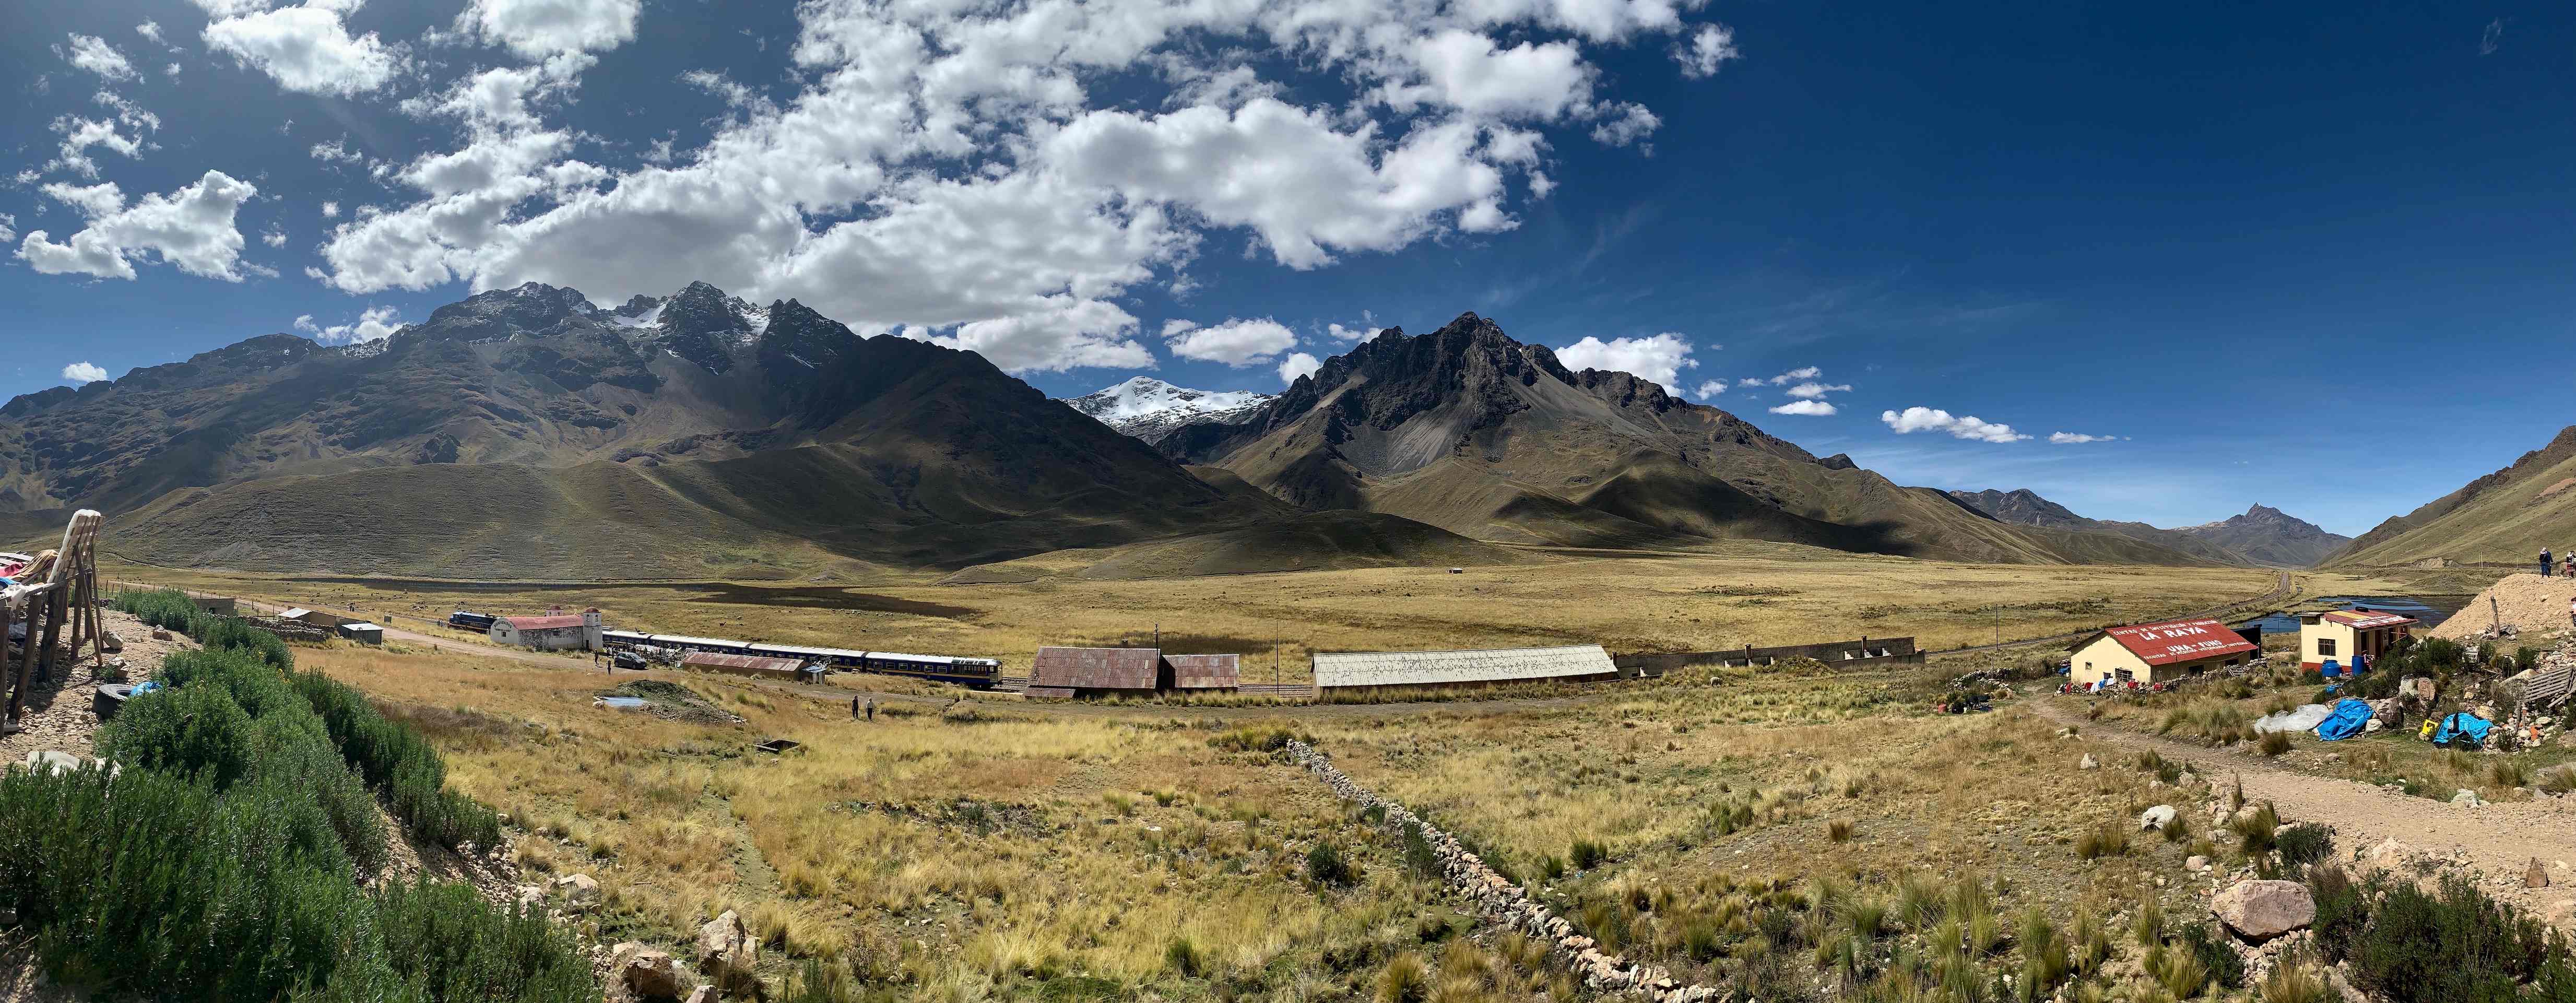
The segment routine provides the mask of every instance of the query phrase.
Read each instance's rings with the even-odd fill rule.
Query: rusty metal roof
[[[581,627],[585,625],[584,617],[580,615],[551,615],[549,616],[523,616],[501,617],[499,621],[509,623],[515,630],[524,631]]]
[[[1316,652],[1311,658],[1317,687],[1428,685],[1546,679],[1615,674],[1617,670],[1607,653],[1598,644],[1540,648],[1405,652]]]
[[[1157,690],[1161,655],[1158,648],[1088,648],[1047,646],[1039,649],[1031,674],[1033,687],[1080,689],[1120,689]]]
[[[1174,687],[1178,689],[1235,689],[1240,683],[1239,654],[1218,654],[1213,655],[1165,655],[1162,660],[1171,666]]]
[[[2205,618],[2112,628],[2097,636],[2108,636],[2150,665],[2164,665],[2226,655],[2254,652],[2259,648],[2238,633],[2213,619]]]
[[[2419,620],[2392,613],[2362,610],[2327,612],[2320,618],[2356,629],[2370,629],[2417,624]]]

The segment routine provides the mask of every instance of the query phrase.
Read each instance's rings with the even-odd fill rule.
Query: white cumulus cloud
[[[1987,422],[1974,416],[1955,416],[1944,410],[1913,405],[1901,412],[1891,410],[1882,412],[1882,421],[1900,435],[1921,431],[1945,432],[1959,439],[1997,443],[2004,443],[2029,439],[2028,435],[2017,433],[2008,425]]]
[[[1278,372],[1283,384],[1293,384],[1298,378],[1312,375],[1320,369],[1321,361],[1313,355],[1305,352],[1296,352],[1288,355],[1280,362]]]
[[[79,189],[61,185],[45,185],[45,193],[82,211],[88,224],[62,243],[51,242],[47,230],[30,231],[15,254],[41,274],[84,274],[102,278],[135,279],[134,260],[151,255],[190,274],[236,282],[243,280],[246,269],[239,257],[245,241],[235,224],[236,210],[258,192],[255,186],[210,169],[196,182],[167,195],[147,194],[128,207],[113,182]]]
[[[1697,367],[1697,361],[1691,358],[1695,347],[1679,333],[1664,332],[1642,338],[1624,337],[1605,342],[1594,336],[1588,336],[1572,345],[1557,348],[1554,353],[1568,368],[1626,372],[1666,387],[1677,387],[1681,369]]]
[[[1700,383],[1692,392],[1694,396],[1704,401],[1721,395],[1728,389],[1726,382],[1722,380],[1708,380]]]
[[[1689,35],[1686,43],[1676,45],[1671,52],[1686,78],[1701,79],[1715,75],[1725,61],[1740,58],[1740,52],[1734,47],[1732,30],[1720,24],[1704,24]]]
[[[1768,411],[1773,414],[1793,416],[1831,416],[1838,413],[1837,406],[1822,400],[1805,399],[1793,401],[1789,403],[1769,408]]]
[[[1217,362],[1236,367],[1267,363],[1296,344],[1294,332],[1271,318],[1230,319],[1222,323],[1172,332],[1166,325],[1167,345],[1176,357]]]
[[[1820,367],[1808,366],[1791,370],[1770,378],[1767,382],[1773,385],[1783,385],[1803,381],[1812,380],[1821,375]],[[1758,385],[1759,381],[1748,380],[1746,385]]]
[[[66,365],[61,371],[61,378],[72,383],[85,385],[89,383],[107,380],[110,376],[103,368],[92,363],[84,361]]]
[[[2048,438],[2049,442],[2056,444],[2081,444],[2114,441],[2119,437],[2104,435],[2096,435],[2073,433],[2060,431],[2051,433]]]
[[[137,75],[127,58],[101,37],[69,33],[69,49],[57,46],[56,51],[75,67],[91,72],[110,80],[132,80]]]
[[[341,18],[359,5],[360,0],[309,0],[305,4],[262,11],[256,3],[202,3],[218,15],[202,33],[209,48],[232,55],[239,64],[259,68],[285,89],[296,92],[345,96],[371,91],[385,84],[398,72],[403,60],[401,48],[383,43],[374,32],[352,37]]]
[[[1286,0],[1032,0],[970,4],[811,0],[794,6],[799,29],[772,92],[716,87],[731,104],[704,141],[605,167],[576,157],[598,144],[549,120],[557,103],[540,101],[596,52],[633,36],[635,0],[471,0],[459,31],[545,65],[486,69],[402,105],[456,117],[465,127],[454,147],[386,167],[398,197],[330,230],[317,274],[353,295],[463,281],[478,290],[543,280],[608,302],[705,280],[758,301],[795,297],[865,333],[891,331],[977,350],[1010,371],[1152,364],[1123,301],[1147,286],[1182,296],[1201,245],[1219,234],[1248,240],[1256,258],[1308,270],[1448,237],[1513,230],[1522,204],[1549,189],[1551,149],[1564,142],[1637,143],[1656,127],[1655,111],[1619,97],[1591,59],[1599,52],[1683,39],[1692,0],[1483,0],[1470,4],[1291,3]],[[235,18],[261,17],[259,0],[197,0]],[[1359,95],[1350,102],[1304,98],[1338,86]],[[403,53],[378,43],[381,65],[399,64]],[[1289,350],[1274,334],[1264,363]]]
[[[1848,392],[1853,388],[1847,384],[1829,385],[1810,381],[1791,387],[1784,392],[1790,397],[1805,399],[1819,399],[1832,392]]]
[[[457,30],[478,36],[488,43],[505,46],[515,54],[531,59],[541,59],[562,54],[612,49],[635,38],[635,26],[641,7],[640,0],[472,0],[457,19]]]
[[[319,325],[311,315],[299,315],[294,322],[295,329],[306,333],[320,343],[333,345],[370,342],[384,339],[402,328],[396,308],[381,306],[372,306],[363,310],[358,319],[350,323],[326,326]]]

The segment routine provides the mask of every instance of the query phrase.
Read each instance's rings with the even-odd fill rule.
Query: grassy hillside
[[[1543,562],[1542,557],[1469,539],[1429,525],[1387,514],[1339,510],[1315,513],[1296,513],[1235,529],[1140,542],[1119,547],[1062,551],[965,569],[945,580],[953,584],[1023,582],[1056,575],[1108,581],[1215,575],[1401,567],[1493,566]]]
[[[2327,560],[2327,567],[2397,566],[2440,557],[2451,562],[2512,564],[2536,561],[2537,553],[2544,545],[2557,552],[2576,544],[2576,425],[2560,432],[2546,447],[2523,455],[2516,462],[2403,516],[2382,523]]]

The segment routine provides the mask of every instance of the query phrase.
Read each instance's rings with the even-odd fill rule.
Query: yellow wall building
[[[2210,618],[2111,628],[2098,633],[2075,646],[2070,656],[2070,682],[2079,687],[2090,688],[2098,681],[2109,687],[2168,683],[2216,669],[2236,667],[2259,655],[2258,647],[2232,629]]]
[[[2421,621],[2394,614],[2356,607],[2352,610],[2301,615],[2300,654],[2302,669],[2319,671],[2327,660],[2335,660],[2341,669],[2349,670],[2357,653],[2374,662],[2396,645],[2398,639],[2411,634],[2411,628]]]

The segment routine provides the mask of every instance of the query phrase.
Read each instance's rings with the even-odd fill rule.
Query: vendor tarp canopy
[[[2435,745],[2450,746],[2456,743],[2472,746],[2482,746],[2491,727],[2490,722],[2473,714],[2463,713],[2451,714],[2443,720],[2433,739]]]
[[[2322,740],[2333,741],[2363,734],[2372,715],[2372,709],[2366,701],[2354,699],[2345,699],[2336,704],[2327,718],[2315,727],[2315,732]]]
[[[2265,716],[2256,720],[2252,726],[2256,733],[2307,731],[2315,728],[2333,714],[2333,708],[2323,704],[2310,704],[2293,710]]]

